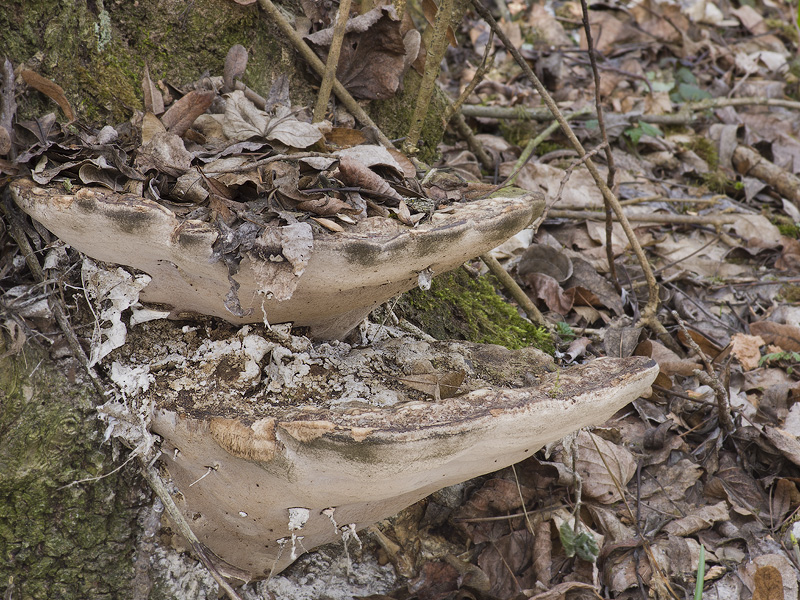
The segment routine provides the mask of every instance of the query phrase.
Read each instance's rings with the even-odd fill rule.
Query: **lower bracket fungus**
[[[299,554],[338,539],[392,515],[438,489],[514,464],[580,427],[601,423],[624,405],[647,392],[658,371],[653,360],[601,358],[588,364],[557,370],[550,357],[532,348],[511,351],[499,346],[452,341],[430,342],[411,337],[388,326],[369,325],[363,333],[369,339],[382,338],[359,347],[342,342],[311,343],[307,338],[260,330],[262,326],[247,326],[226,335],[206,327],[183,327],[165,321],[139,325],[131,331],[128,344],[137,350],[118,362],[112,352],[116,374],[139,373],[144,365],[155,375],[140,396],[155,407],[150,429],[162,437],[162,460],[178,491],[176,501],[198,538],[217,556],[221,573],[244,580],[263,578],[288,566]]]

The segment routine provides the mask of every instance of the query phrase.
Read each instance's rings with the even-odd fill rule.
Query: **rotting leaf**
[[[241,44],[234,44],[229,50],[226,56],[223,73],[223,80],[225,84],[226,91],[232,91],[235,86],[235,79],[240,78],[244,73],[246,69],[248,61],[248,54],[246,49]]]
[[[340,159],[339,168],[339,178],[348,186],[360,187],[363,191],[372,192],[385,196],[398,202],[402,201],[402,196],[393,189],[385,180],[359,161],[349,157],[345,156]]]
[[[398,381],[403,384],[433,397],[436,401],[453,397],[457,395],[466,375],[464,371],[451,371],[442,373],[428,373],[399,377]]]
[[[22,69],[20,75],[27,85],[46,95],[58,104],[69,121],[74,121],[75,116],[70,104],[65,95],[63,88],[59,85],[35,72],[28,69]]]
[[[337,78],[348,91],[356,98],[376,100],[388,99],[395,95],[400,88],[406,67],[406,48],[401,31],[401,25],[392,6],[375,7],[366,13],[348,20],[337,69]],[[305,37],[309,44],[325,63],[328,53],[333,36],[333,28],[329,28]]]
[[[152,81],[150,76],[148,64],[145,62],[144,72],[142,82],[142,87],[144,98],[145,111],[158,115],[164,112],[165,108],[164,104],[163,97],[158,89]]]
[[[161,118],[162,122],[168,131],[176,135],[181,136],[189,129],[196,119],[208,109],[216,96],[214,92],[209,91],[193,90],[171,105]]]
[[[800,327],[793,325],[777,323],[769,321],[758,321],[750,324],[750,330],[752,334],[761,337],[764,343],[776,345],[785,351],[794,352],[800,352]]]

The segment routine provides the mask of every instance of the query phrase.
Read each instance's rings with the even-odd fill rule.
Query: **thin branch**
[[[435,87],[436,80],[439,74],[440,64],[448,46],[447,32],[452,20],[456,0],[442,0],[439,5],[433,26],[433,34],[428,48],[423,75],[417,96],[415,109],[412,117],[410,127],[403,146],[404,151],[410,154],[416,154],[418,150],[417,146]]]
[[[741,219],[741,215],[690,215],[653,214],[649,215],[627,215],[626,220],[634,222],[687,225],[711,225],[718,227],[722,225],[735,223]],[[604,213],[597,211],[552,210],[548,212],[548,217],[556,218],[583,219],[598,221],[605,218]]]
[[[655,329],[657,321],[655,317],[659,302],[657,282],[642,248],[616,197],[603,179],[593,161],[589,158],[585,163],[602,194],[607,199],[618,218],[627,236],[646,277],[649,292],[647,304],[643,312],[643,322]],[[480,0],[471,0],[473,6],[480,16],[486,20],[501,40],[533,85],[561,126],[570,143],[582,158],[586,152],[553,99],[544,86],[518,51],[499,27],[489,11],[484,7]]]
[[[320,77],[324,77],[325,71],[325,65],[291,25],[271,0],[258,0],[259,5],[276,24],[303,58]],[[394,148],[391,142],[366,113],[352,96],[337,79],[333,79],[333,91],[351,114],[364,125],[374,129],[380,142],[388,148]]]
[[[323,120],[327,109],[328,102],[336,75],[337,66],[339,61],[340,52],[350,11],[351,0],[341,0],[339,8],[337,12],[332,41],[327,59],[325,72],[323,76],[315,107],[313,114],[313,122],[319,122]]]
[[[495,258],[487,253],[479,256],[491,273],[495,276],[511,295],[516,302],[521,306],[530,320],[535,323],[541,326],[546,326],[546,322],[542,314],[516,282]]]

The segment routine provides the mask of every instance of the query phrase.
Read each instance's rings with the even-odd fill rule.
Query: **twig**
[[[328,102],[336,75],[337,66],[339,61],[340,52],[350,11],[351,0],[341,0],[337,13],[334,28],[332,41],[330,46],[325,69],[313,114],[313,122],[319,122],[323,120],[327,109]]]
[[[469,84],[465,88],[454,103],[448,106],[445,112],[444,117],[445,122],[449,121],[456,112],[460,111],[461,107],[477,86],[482,80],[489,66],[489,53],[493,46],[494,32],[490,31],[489,38],[480,64]]]
[[[309,46],[295,30],[271,0],[258,0],[260,6],[277,25],[295,48],[311,67],[320,77],[324,77],[325,66]],[[350,113],[364,125],[374,129],[380,142],[388,148],[394,148],[391,142],[338,80],[333,79],[333,91]]]
[[[651,268],[634,232],[621,207],[619,201],[604,181],[593,161],[590,159],[585,162],[588,169],[604,197],[608,200],[619,220],[628,238],[646,277],[648,288],[648,301],[642,315],[642,322],[661,334],[667,333],[656,317],[659,302],[658,291],[658,286]],[[553,99],[527,63],[505,34],[499,27],[489,11],[484,7],[480,0],[471,0],[474,8],[489,24],[515,59],[561,126],[570,143],[582,158],[586,151],[572,130]]]
[[[435,89],[435,84],[439,73],[440,63],[446,51],[448,42],[447,37],[447,31],[451,24],[455,4],[455,0],[442,0],[439,5],[434,22],[432,39],[428,48],[423,75],[416,101],[416,105],[411,121],[410,127],[403,145],[404,151],[410,154],[416,154],[418,150],[417,146],[422,130],[423,124],[427,115],[431,98]]]
[[[475,136],[472,130],[467,123],[463,115],[459,112],[453,115],[452,120],[457,132],[466,140],[469,148],[476,156],[485,170],[489,172],[493,171],[495,167],[495,162]]]
[[[528,142],[514,166],[512,174],[504,183],[504,185],[513,185],[517,177],[519,172],[530,159],[534,150],[552,134],[555,130],[559,128],[559,123],[554,121],[534,138]],[[577,118],[589,112],[590,108],[586,107],[565,116],[567,121]]]
[[[747,106],[755,105],[780,107],[793,110],[800,110],[800,102],[789,100],[758,97],[744,97],[740,98],[717,98],[685,103],[679,107],[679,112],[674,114],[650,115],[633,112],[616,114],[620,118],[630,122],[639,121],[653,124],[676,125],[691,124],[699,118],[694,112],[700,112],[715,108]],[[547,108],[500,107],[496,106],[464,105],[461,110],[464,116],[503,119],[527,119],[543,121],[552,118],[552,114]],[[596,112],[591,112],[582,117],[588,119],[596,117]]]
[[[684,337],[684,341],[700,358],[704,365],[705,371],[695,370],[695,374],[700,382],[711,387],[714,391],[717,402],[717,409],[720,426],[727,435],[734,431],[734,426],[730,411],[728,394],[718,376],[714,370],[711,362],[699,346],[689,334],[683,321],[675,310],[670,312],[676,321]]]
[[[491,273],[495,276],[511,295],[514,300],[521,306],[530,320],[535,323],[542,326],[546,326],[546,322],[542,314],[516,282],[500,264],[497,260],[487,253],[479,256]]]
[[[105,394],[106,390],[92,366],[79,341],[70,323],[67,315],[61,303],[51,294],[48,299],[49,306],[58,323],[75,358],[79,361],[86,371],[96,392],[105,400]],[[6,218],[10,234],[17,244],[26,261],[29,268],[37,281],[42,282],[46,281],[46,276],[35,254],[19,221],[19,216],[13,208],[7,190],[6,195],[0,205]]]
[[[716,227],[726,224],[732,224],[737,222],[741,217],[734,215],[665,215],[653,214],[651,215],[626,215],[627,220],[633,222],[639,222],[665,224],[683,224],[712,225]],[[605,214],[597,211],[550,210],[547,216],[553,218],[585,219],[599,221],[605,218]]]
[[[601,138],[605,146],[605,154],[608,169],[606,183],[610,190],[615,194],[617,193],[615,164],[612,150],[608,138],[602,106],[602,101],[600,93],[600,78],[589,18],[589,9],[586,0],[581,0],[582,18],[588,53],[594,81],[595,95],[595,106]],[[606,247],[606,256],[609,267],[609,274],[612,282],[617,292],[621,292],[621,287],[618,280],[614,258],[612,241],[613,227],[611,202],[604,196]],[[652,87],[648,80],[648,86],[652,95]]]
[[[11,62],[8,58],[4,58],[0,71],[0,126],[7,130],[11,145],[10,158],[15,158],[15,152],[13,144],[14,138],[13,122],[16,112],[17,106],[15,98],[15,86],[14,69]]]

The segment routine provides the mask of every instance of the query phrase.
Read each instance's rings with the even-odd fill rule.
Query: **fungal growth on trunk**
[[[98,301],[104,294],[118,312],[141,301],[157,304],[170,319],[140,323],[128,330],[126,345],[113,344],[101,353],[112,379],[127,398],[146,408],[150,430],[160,437],[161,460],[172,481],[175,501],[223,574],[242,580],[260,579],[287,567],[299,554],[338,539],[346,544],[352,533],[391,515],[440,488],[508,466],[580,427],[601,423],[622,406],[647,392],[658,368],[648,359],[599,359],[589,364],[559,370],[548,356],[531,348],[513,351],[498,346],[439,341],[363,320],[376,305],[503,242],[542,213],[542,199],[528,193],[457,203],[413,228],[384,217],[368,217],[343,233],[314,230],[305,222],[260,229],[256,238],[238,244],[239,259],[234,273],[222,258],[225,230],[178,217],[167,207],[144,198],[86,187],[72,193],[20,179],[10,185],[17,205],[61,239],[96,260],[141,271],[135,278],[118,267],[86,262],[84,277]],[[114,399],[100,409],[112,428],[122,424],[125,405]],[[126,291],[101,283],[122,272]],[[310,336],[301,336],[280,322],[309,328]]]

